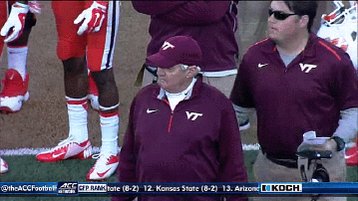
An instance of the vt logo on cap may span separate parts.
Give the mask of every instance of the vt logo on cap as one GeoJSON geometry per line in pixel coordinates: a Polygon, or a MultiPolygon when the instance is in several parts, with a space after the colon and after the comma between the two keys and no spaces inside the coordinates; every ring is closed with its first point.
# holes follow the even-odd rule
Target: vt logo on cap
{"type": "Polygon", "coordinates": [[[170,38],[165,41],[160,49],[157,53],[147,57],[146,59],[146,63],[152,66],[163,68],[170,68],[178,64],[193,65],[199,65],[201,61],[202,56],[202,52],[200,47],[197,42],[192,38],[188,36],[175,36],[170,38]]]}
{"type": "Polygon", "coordinates": [[[175,46],[166,41],[165,41],[161,48],[163,49],[161,50],[165,50],[169,48],[174,48],[175,46]]]}

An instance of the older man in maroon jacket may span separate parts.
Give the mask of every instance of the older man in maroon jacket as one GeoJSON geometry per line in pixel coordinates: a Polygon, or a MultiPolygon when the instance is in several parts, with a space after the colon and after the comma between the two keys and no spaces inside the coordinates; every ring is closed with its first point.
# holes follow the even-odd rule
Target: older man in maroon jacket
{"type": "MultiPolygon", "coordinates": [[[[149,63],[158,66],[158,82],[145,87],[136,95],[131,106],[129,122],[121,152],[121,164],[119,168],[119,182],[247,182],[247,176],[244,163],[239,130],[231,102],[217,89],[202,82],[202,78],[197,75],[200,69],[197,65],[201,60],[201,49],[195,40],[186,36],[176,36],[165,41],[158,53],[152,55],[147,58],[149,63]]],[[[222,199],[218,196],[201,196],[177,195],[175,196],[140,196],[138,200],[145,201],[175,201],[183,200],[188,201],[192,200],[199,201],[217,201],[222,199]]],[[[246,198],[229,196],[226,200],[246,200],[246,198]]],[[[113,200],[131,200],[135,198],[118,197],[113,200]]]]}

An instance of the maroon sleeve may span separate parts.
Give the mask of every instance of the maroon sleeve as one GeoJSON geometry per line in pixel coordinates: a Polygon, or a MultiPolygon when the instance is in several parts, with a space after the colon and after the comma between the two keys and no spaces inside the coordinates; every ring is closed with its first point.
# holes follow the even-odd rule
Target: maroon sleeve
{"type": "Polygon", "coordinates": [[[170,11],[187,2],[188,1],[142,1],[132,0],[132,4],[135,10],[138,12],[149,15],[157,15],[166,13],[170,11]]]}
{"type": "Polygon", "coordinates": [[[352,62],[347,55],[346,53],[342,58],[342,60],[340,64],[340,66],[336,66],[335,71],[336,69],[335,77],[336,79],[334,84],[335,88],[335,92],[337,95],[338,104],[340,108],[340,110],[343,110],[348,109],[354,107],[358,107],[358,73],[356,69],[354,69],[352,62]]]}
{"type": "Polygon", "coordinates": [[[163,14],[156,17],[161,18],[176,24],[183,25],[195,25],[208,24],[216,22],[223,18],[228,10],[231,2],[229,1],[190,1],[184,4],[183,4],[169,12],[163,14]]]}
{"type": "Polygon", "coordinates": [[[243,107],[251,108],[255,107],[254,104],[251,92],[250,86],[250,81],[248,61],[246,54],[243,58],[238,70],[238,73],[233,86],[230,97],[231,101],[236,105],[243,107]]]}
{"type": "MultiPolygon", "coordinates": [[[[247,174],[244,162],[244,156],[241,143],[240,134],[236,118],[234,112],[233,108],[230,101],[221,101],[225,108],[221,113],[221,123],[219,145],[219,161],[220,165],[218,182],[248,182],[247,174]]],[[[248,199],[246,197],[234,196],[227,196],[227,201],[244,201],[248,199]]]]}

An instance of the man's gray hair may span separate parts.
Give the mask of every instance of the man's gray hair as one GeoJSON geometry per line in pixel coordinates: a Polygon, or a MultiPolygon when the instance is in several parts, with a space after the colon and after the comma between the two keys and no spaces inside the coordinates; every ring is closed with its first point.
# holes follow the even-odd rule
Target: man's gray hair
{"type": "MultiPolygon", "coordinates": [[[[181,70],[186,71],[184,70],[188,69],[189,65],[181,64],[180,65],[181,70]]],[[[196,67],[200,73],[201,69],[200,67],[196,65],[196,67]]]]}

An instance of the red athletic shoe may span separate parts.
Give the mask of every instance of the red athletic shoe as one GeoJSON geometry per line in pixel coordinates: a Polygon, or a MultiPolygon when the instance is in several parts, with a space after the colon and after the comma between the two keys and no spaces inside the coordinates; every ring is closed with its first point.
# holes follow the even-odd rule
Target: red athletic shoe
{"type": "Polygon", "coordinates": [[[6,162],[7,161],[4,161],[0,156],[0,174],[5,173],[9,170],[8,165],[6,162]]]}
{"type": "Polygon", "coordinates": [[[111,176],[116,170],[119,164],[119,156],[117,155],[104,154],[100,154],[100,155],[93,167],[90,169],[86,176],[86,179],[89,180],[103,180],[111,176]]]}
{"type": "Polygon", "coordinates": [[[0,111],[7,113],[11,113],[20,111],[21,108],[23,103],[29,99],[28,85],[29,83],[29,74],[26,74],[26,77],[24,81],[21,76],[16,70],[12,69],[8,69],[5,74],[5,78],[2,80],[3,88],[0,94],[0,111]]]}
{"type": "Polygon", "coordinates": [[[78,143],[69,138],[67,138],[59,143],[57,146],[48,151],[43,152],[36,155],[36,159],[39,161],[44,162],[55,162],[63,160],[70,158],[81,159],[86,159],[92,156],[92,148],[91,144],[89,140],[87,140],[81,143],[78,143]]]}
{"type": "Polygon", "coordinates": [[[357,147],[358,145],[355,146],[347,150],[346,151],[345,157],[346,161],[346,164],[349,166],[358,166],[358,149],[357,147]]]}

